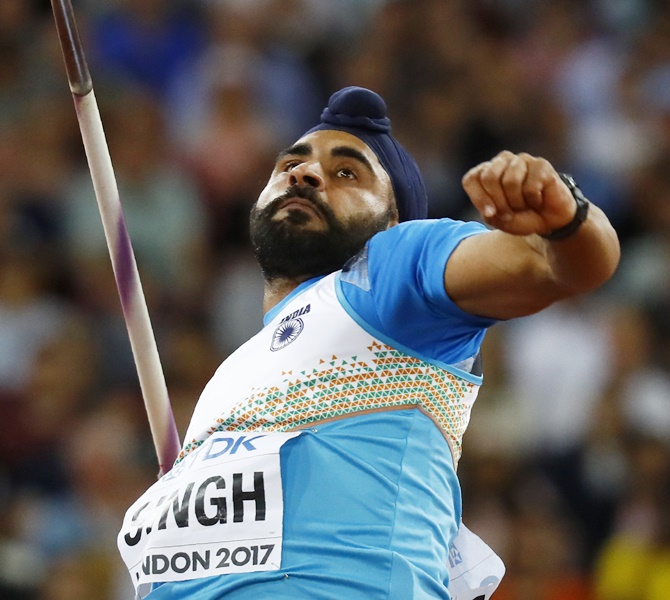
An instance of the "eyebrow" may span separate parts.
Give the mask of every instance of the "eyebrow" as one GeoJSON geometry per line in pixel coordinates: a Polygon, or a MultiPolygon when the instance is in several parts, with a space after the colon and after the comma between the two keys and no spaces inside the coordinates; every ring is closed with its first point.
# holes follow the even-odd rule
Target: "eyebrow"
{"type": "Polygon", "coordinates": [[[336,157],[346,157],[351,158],[359,162],[364,166],[372,173],[374,174],[374,170],[371,163],[363,153],[353,147],[347,146],[339,146],[331,149],[331,156],[336,157]]]}
{"type": "Polygon", "coordinates": [[[284,158],[288,156],[308,156],[312,154],[312,146],[307,143],[300,143],[289,147],[281,151],[278,155],[276,159],[276,163],[280,162],[284,158]]]}
{"type": "MultiPolygon", "coordinates": [[[[372,164],[364,154],[355,148],[348,146],[336,146],[331,151],[331,157],[341,157],[352,158],[360,163],[372,173],[375,173],[372,164]]],[[[277,163],[288,156],[310,156],[313,151],[311,144],[307,143],[299,143],[282,150],[278,155],[276,161],[277,163]]]]}

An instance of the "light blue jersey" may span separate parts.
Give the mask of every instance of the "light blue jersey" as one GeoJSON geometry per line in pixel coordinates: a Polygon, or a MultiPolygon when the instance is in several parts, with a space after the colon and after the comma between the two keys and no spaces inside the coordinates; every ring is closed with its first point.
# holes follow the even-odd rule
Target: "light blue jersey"
{"type": "Polygon", "coordinates": [[[118,543],[142,597],[152,600],[183,599],[331,599],[370,600],[447,599],[449,547],[458,530],[461,513],[461,495],[456,473],[461,441],[482,378],[470,369],[490,321],[464,313],[446,296],[443,270],[452,251],[465,237],[486,231],[483,226],[446,220],[407,222],[378,235],[340,272],[304,283],[265,316],[263,329],[224,362],[202,393],[174,470],[175,482],[163,481],[161,490],[138,501],[128,512],[118,543]],[[272,439],[272,449],[260,457],[259,443],[272,439]]]}

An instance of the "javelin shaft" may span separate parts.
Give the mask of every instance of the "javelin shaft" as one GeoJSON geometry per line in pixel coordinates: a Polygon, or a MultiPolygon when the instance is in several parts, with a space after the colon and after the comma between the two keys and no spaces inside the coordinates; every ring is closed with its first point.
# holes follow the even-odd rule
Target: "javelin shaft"
{"type": "Polygon", "coordinates": [[[114,172],[87,64],[79,36],[70,0],[51,0],[52,6],[83,142],[98,204],[128,333],[159,464],[161,475],[168,471],[176,458],[180,447],[179,439],[147,307],[131,243],[125,223],[114,172]]]}

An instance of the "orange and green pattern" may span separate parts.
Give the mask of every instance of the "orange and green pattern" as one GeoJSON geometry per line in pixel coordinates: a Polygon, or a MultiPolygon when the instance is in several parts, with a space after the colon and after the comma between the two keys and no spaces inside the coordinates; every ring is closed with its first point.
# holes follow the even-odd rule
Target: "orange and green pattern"
{"type": "Polygon", "coordinates": [[[202,444],[211,434],[221,431],[287,431],[302,428],[326,420],[347,417],[370,411],[418,407],[428,414],[440,428],[450,444],[456,464],[460,457],[462,438],[469,421],[470,411],[479,386],[434,365],[403,353],[392,347],[374,340],[368,348],[370,354],[364,359],[354,356],[343,358],[333,356],[329,359],[320,359],[318,368],[297,373],[290,371],[281,373],[281,385],[252,390],[249,395],[233,407],[229,414],[219,418],[200,440],[193,439],[186,444],[177,461],[202,444]]]}

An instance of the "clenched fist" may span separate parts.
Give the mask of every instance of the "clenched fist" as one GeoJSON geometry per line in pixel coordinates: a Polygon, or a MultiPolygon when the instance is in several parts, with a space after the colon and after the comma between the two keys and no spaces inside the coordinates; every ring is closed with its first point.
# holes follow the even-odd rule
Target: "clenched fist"
{"type": "Polygon", "coordinates": [[[487,224],[500,230],[515,235],[544,234],[559,229],[572,221],[576,213],[576,203],[571,193],[554,168],[546,159],[532,156],[526,153],[515,154],[508,151],[502,151],[490,161],[481,163],[467,172],[462,181],[465,190],[487,224]]]}

